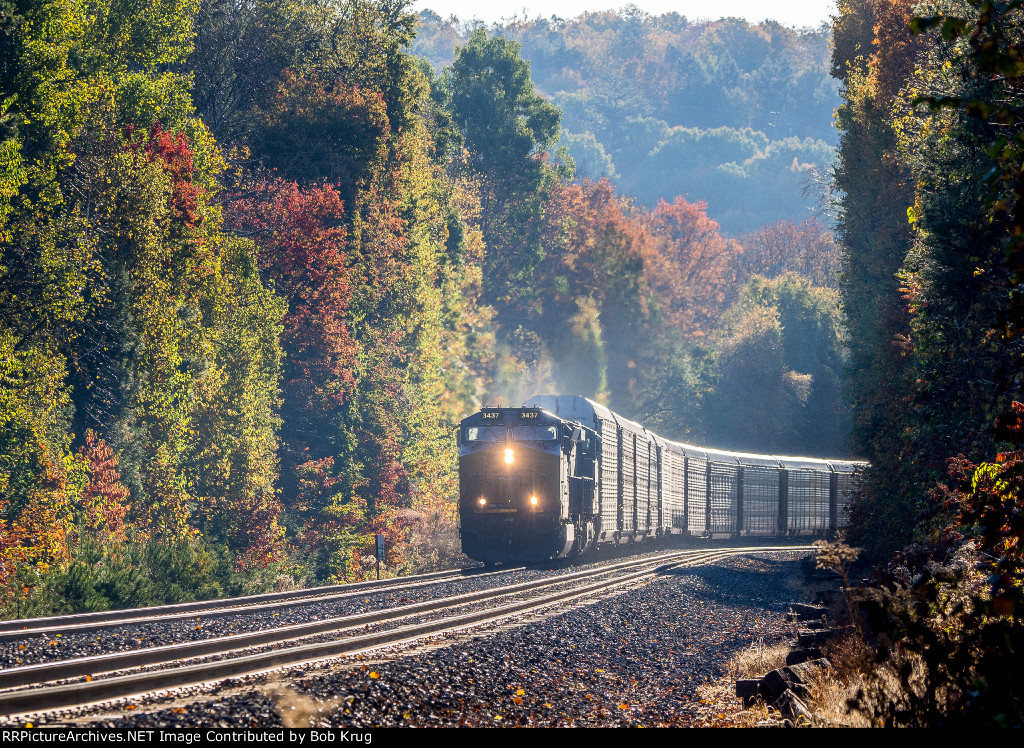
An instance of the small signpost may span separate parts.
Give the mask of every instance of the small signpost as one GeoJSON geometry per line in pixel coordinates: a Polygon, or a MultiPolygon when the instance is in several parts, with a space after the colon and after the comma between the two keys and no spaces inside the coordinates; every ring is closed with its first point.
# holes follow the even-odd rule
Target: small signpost
{"type": "Polygon", "coordinates": [[[385,559],[384,538],[382,534],[375,534],[376,554],[376,576],[378,581],[380,577],[380,562],[385,559]]]}

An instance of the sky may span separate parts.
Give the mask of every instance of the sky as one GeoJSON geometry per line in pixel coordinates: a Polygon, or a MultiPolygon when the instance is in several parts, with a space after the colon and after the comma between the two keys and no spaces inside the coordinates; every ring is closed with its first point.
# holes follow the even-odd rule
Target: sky
{"type": "MultiPolygon", "coordinates": [[[[652,16],[675,11],[690,20],[707,19],[717,20],[722,17],[739,17],[755,22],[771,19],[792,27],[817,27],[835,13],[835,0],[718,0],[709,3],[705,0],[634,0],[633,4],[652,16]]],[[[482,3],[477,0],[415,0],[412,7],[417,11],[429,8],[444,18],[453,14],[464,20],[478,18],[488,23],[515,16],[532,18],[540,15],[547,17],[554,15],[564,18],[573,18],[587,11],[599,11],[619,8],[627,4],[627,0],[492,0],[482,3]]]]}

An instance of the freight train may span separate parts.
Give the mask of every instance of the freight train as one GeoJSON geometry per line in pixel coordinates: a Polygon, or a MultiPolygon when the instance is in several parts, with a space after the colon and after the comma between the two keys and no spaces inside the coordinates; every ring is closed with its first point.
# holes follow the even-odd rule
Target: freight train
{"type": "Polygon", "coordinates": [[[528,562],[586,554],[602,544],[632,542],[671,535],[704,536],[755,536],[825,534],[845,525],[864,462],[750,454],[708,449],[668,440],[582,396],[536,396],[518,408],[485,408],[461,421],[459,433],[460,530],[464,554],[485,563],[528,562]]]}

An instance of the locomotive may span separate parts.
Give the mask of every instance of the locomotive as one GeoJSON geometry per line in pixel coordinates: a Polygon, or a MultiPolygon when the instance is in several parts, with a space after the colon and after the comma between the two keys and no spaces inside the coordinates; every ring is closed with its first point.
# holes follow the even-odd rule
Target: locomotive
{"type": "Polygon", "coordinates": [[[464,554],[483,563],[530,562],[587,554],[600,544],[633,542],[671,535],[712,536],[825,534],[846,524],[849,504],[856,492],[864,462],[750,454],[709,449],[667,440],[585,397],[544,395],[531,398],[521,407],[485,408],[461,421],[459,431],[460,532],[464,554]]]}

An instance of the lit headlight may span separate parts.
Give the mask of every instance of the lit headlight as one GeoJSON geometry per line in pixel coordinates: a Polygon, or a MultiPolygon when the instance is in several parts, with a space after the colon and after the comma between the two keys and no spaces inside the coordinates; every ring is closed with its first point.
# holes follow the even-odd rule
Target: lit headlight
{"type": "Polygon", "coordinates": [[[530,504],[535,507],[538,503],[538,499],[536,495],[530,497],[530,504]]]}
{"type": "Polygon", "coordinates": [[[512,464],[514,459],[514,454],[512,448],[506,448],[504,453],[504,457],[506,464],[512,464]]]}
{"type": "Polygon", "coordinates": [[[481,497],[477,500],[480,506],[485,506],[487,502],[487,501],[485,497],[481,497]]]}

